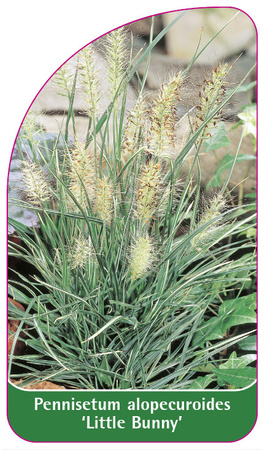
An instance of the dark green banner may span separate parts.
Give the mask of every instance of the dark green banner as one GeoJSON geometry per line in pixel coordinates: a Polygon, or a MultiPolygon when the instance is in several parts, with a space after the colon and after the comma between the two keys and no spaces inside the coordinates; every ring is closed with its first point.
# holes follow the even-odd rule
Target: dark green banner
{"type": "Polygon", "coordinates": [[[20,437],[29,441],[43,442],[100,442],[113,441],[137,442],[141,441],[160,442],[190,442],[199,441],[203,442],[216,441],[226,442],[238,440],[247,435],[254,425],[256,418],[256,384],[242,390],[210,391],[64,391],[37,391],[22,390],[9,383],[8,396],[8,416],[11,427],[20,437]]]}

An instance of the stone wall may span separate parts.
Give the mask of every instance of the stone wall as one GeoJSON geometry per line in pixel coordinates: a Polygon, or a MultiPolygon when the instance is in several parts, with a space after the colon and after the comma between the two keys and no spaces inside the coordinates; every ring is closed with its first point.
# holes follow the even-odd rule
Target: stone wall
{"type": "MultiPolygon", "coordinates": [[[[256,33],[254,25],[247,15],[232,8],[207,8],[188,11],[167,33],[165,37],[153,51],[146,83],[145,94],[150,97],[154,97],[162,83],[167,80],[170,75],[184,69],[195,52],[198,40],[202,31],[201,47],[231,18],[238,13],[225,29],[208,47],[191,69],[186,80],[177,112],[178,118],[186,113],[189,108],[197,104],[199,100],[198,92],[205,77],[220,60],[235,63],[228,80],[231,89],[241,80],[254,64],[256,59],[256,33]]],[[[31,109],[40,114],[39,121],[47,132],[56,132],[64,126],[68,105],[67,99],[58,94],[58,89],[51,78],[41,91],[31,109]]],[[[241,93],[235,96],[225,109],[223,115],[229,129],[238,119],[237,115],[241,107],[255,99],[255,89],[241,93]]],[[[127,27],[134,35],[134,52],[138,51],[140,47],[145,46],[149,38],[151,19],[147,18],[133,23],[127,27]]],[[[74,107],[77,113],[76,118],[76,125],[80,140],[86,136],[88,118],[85,115],[85,104],[83,98],[81,85],[78,85],[74,107]]],[[[106,62],[98,44],[97,59],[97,68],[100,75],[100,86],[103,92],[100,103],[100,110],[104,111],[109,101],[107,94],[108,88],[106,62]]],[[[201,160],[203,165],[202,170],[204,183],[217,166],[216,158],[211,154],[205,154],[201,160]]],[[[175,12],[156,16],[154,23],[154,37],[179,13],[175,12]]],[[[130,111],[135,102],[137,89],[137,77],[133,78],[129,87],[126,111],[130,111]]],[[[233,187],[242,179],[242,174],[247,172],[248,162],[238,164],[232,180],[233,187]]],[[[256,173],[253,165],[245,183],[245,187],[249,192],[255,185],[256,173]]],[[[255,154],[251,137],[247,136],[243,139],[242,152],[255,154]]],[[[237,146],[240,130],[234,130],[230,137],[232,141],[231,151],[234,152],[237,146]]],[[[77,60],[75,55],[67,64],[74,72],[77,60]]],[[[183,123],[180,132],[184,140],[188,125],[183,123]]],[[[256,78],[254,70],[244,83],[248,83],[256,78]]],[[[230,149],[226,148],[217,152],[220,158],[230,149]]],[[[145,68],[145,62],[139,67],[139,74],[143,75],[145,68]]]]}

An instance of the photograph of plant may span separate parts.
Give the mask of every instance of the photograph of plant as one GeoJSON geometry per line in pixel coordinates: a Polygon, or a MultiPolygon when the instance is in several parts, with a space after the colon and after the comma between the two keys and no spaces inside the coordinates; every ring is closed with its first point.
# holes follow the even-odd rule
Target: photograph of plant
{"type": "Polygon", "coordinates": [[[8,301],[9,309],[9,379],[21,388],[37,388],[40,382],[52,382],[57,389],[242,389],[255,381],[256,305],[256,188],[246,188],[256,164],[256,143],[255,62],[237,80],[235,75],[242,59],[238,53],[213,65],[199,65],[200,59],[244,14],[230,8],[206,8],[202,14],[221,14],[227,9],[230,15],[206,40],[201,23],[191,58],[176,70],[173,64],[166,80],[151,75],[153,58],[163,57],[161,48],[172,30],[177,29],[194,11],[178,11],[162,26],[156,24],[168,14],[148,19],[149,29],[142,41],[129,25],[114,30],[83,48],[54,74],[46,85],[52,89],[52,111],[60,111],[59,101],[66,105],[59,123],[51,113],[49,120],[52,126],[42,124],[43,114],[37,114],[32,107],[25,117],[14,146],[9,171],[8,301]],[[242,94],[245,100],[230,121],[226,119],[233,107],[233,98],[242,94]],[[237,135],[232,152],[230,133],[237,135]],[[212,171],[207,158],[212,158],[216,165],[212,171]],[[150,90],[153,78],[160,86],[150,90]],[[82,114],[76,106],[77,100],[83,104],[82,114]],[[82,119],[83,133],[78,131],[82,119]]]}

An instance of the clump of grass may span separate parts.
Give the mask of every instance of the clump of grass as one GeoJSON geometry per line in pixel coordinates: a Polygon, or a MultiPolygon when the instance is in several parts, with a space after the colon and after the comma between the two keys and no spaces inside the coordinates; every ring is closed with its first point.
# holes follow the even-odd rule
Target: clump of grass
{"type": "MultiPolygon", "coordinates": [[[[107,42],[111,104],[101,117],[98,110],[97,74],[89,47],[82,51],[83,62],[78,66],[85,88],[89,126],[86,140],[69,141],[67,132],[59,135],[64,151],[58,151],[58,138],[48,156],[35,147],[36,155],[53,181],[52,190],[47,189],[44,173],[26,155],[22,164],[27,202],[15,202],[21,207],[33,208],[39,219],[39,229],[31,229],[10,218],[10,222],[25,245],[10,242],[9,254],[34,266],[39,272],[28,280],[16,271],[16,281],[10,281],[10,295],[25,305],[25,313],[11,305],[10,314],[28,326],[25,330],[27,349],[26,355],[15,356],[11,351],[9,374],[16,367],[14,375],[24,379],[21,386],[47,379],[75,388],[100,389],[176,389],[189,388],[200,376],[204,366],[218,368],[220,352],[245,338],[248,332],[225,338],[224,328],[228,312],[220,308],[224,301],[233,299],[242,304],[244,287],[255,270],[254,244],[246,232],[252,225],[253,217],[244,216],[244,208],[226,207],[229,198],[228,181],[200,212],[201,185],[192,183],[194,171],[200,172],[199,155],[203,140],[214,126],[222,108],[229,100],[223,89],[226,67],[219,66],[203,90],[200,117],[190,121],[190,135],[173,160],[169,149],[174,146],[175,106],[186,72],[178,74],[162,87],[156,99],[149,106],[144,97],[142,84],[137,102],[126,119],[125,101],[117,102],[121,94],[126,98],[127,84],[141,62],[152,51],[153,41],[137,60],[127,64],[124,31],[120,29],[109,34],[107,42]],[[192,149],[196,151],[187,179],[181,180],[181,169],[192,149]],[[234,257],[243,246],[245,251],[244,257],[234,257]],[[219,331],[218,340],[212,330],[219,331]]],[[[67,120],[73,120],[74,83],[69,88],[62,71],[61,80],[69,94],[70,111],[67,120]]],[[[204,386],[218,378],[214,371],[205,381],[204,386]]],[[[230,321],[236,309],[231,306],[230,321]]],[[[169,26],[159,34],[160,39],[166,32],[169,26]]],[[[23,142],[19,136],[18,145],[23,146],[23,142]]]]}

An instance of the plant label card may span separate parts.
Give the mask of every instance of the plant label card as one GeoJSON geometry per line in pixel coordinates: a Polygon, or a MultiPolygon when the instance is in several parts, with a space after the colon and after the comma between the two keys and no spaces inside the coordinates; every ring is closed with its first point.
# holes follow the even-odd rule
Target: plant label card
{"type": "Polygon", "coordinates": [[[37,442],[196,442],[229,442],[241,439],[250,432],[255,423],[256,417],[256,385],[240,390],[228,390],[224,392],[214,390],[168,391],[158,391],[152,392],[146,391],[94,391],[32,390],[28,391],[9,385],[9,417],[10,425],[16,433],[25,440],[37,442]],[[241,414],[247,404],[247,414],[241,414]]]}

